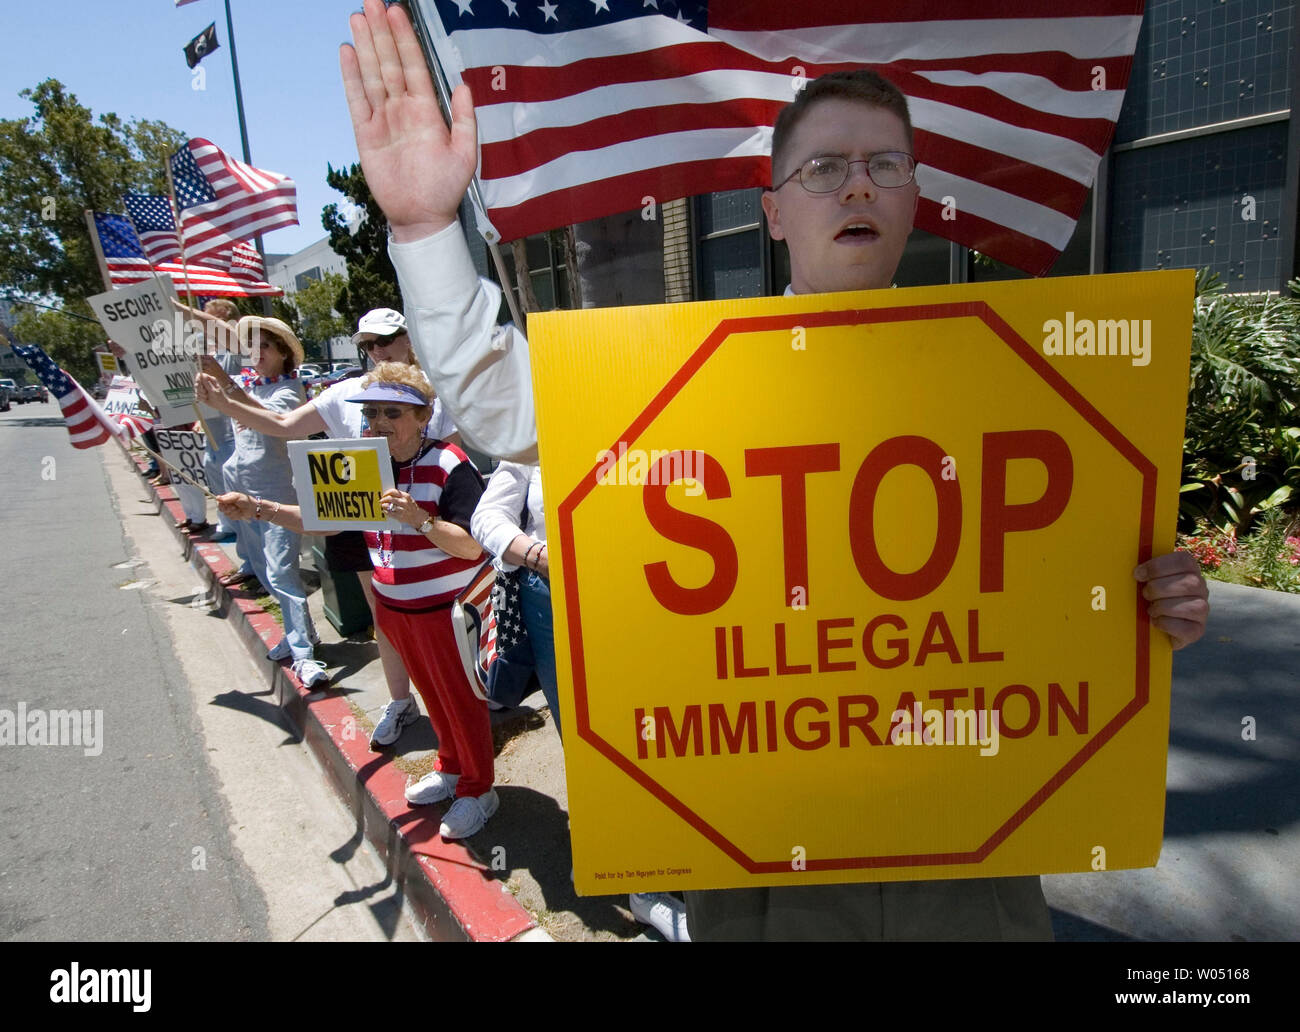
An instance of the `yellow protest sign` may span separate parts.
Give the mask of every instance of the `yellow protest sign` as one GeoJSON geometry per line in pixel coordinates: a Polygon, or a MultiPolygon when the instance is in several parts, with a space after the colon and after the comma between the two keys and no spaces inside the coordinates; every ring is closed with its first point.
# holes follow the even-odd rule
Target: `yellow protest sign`
{"type": "Polygon", "coordinates": [[[305,531],[382,530],[390,525],[380,506],[380,496],[394,485],[386,438],[365,438],[361,439],[290,441],[288,450],[305,531]]]}
{"type": "Polygon", "coordinates": [[[1150,866],[1161,843],[1171,658],[1168,639],[1149,625],[1132,568],[1173,548],[1191,329],[1193,274],[1166,272],[545,314],[529,320],[552,580],[576,884],[581,893],[852,881],[974,877],[1150,866]]]}

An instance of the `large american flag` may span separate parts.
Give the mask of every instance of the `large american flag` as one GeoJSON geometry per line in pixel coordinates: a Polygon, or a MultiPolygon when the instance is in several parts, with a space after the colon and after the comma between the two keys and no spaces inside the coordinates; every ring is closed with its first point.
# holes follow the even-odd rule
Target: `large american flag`
{"type": "Polygon", "coordinates": [[[261,256],[250,243],[241,241],[226,246],[198,261],[181,263],[179,246],[166,197],[147,195],[126,195],[124,201],[133,217],[95,212],[94,222],[113,286],[124,286],[150,279],[155,272],[170,278],[178,291],[207,296],[278,296],[284,292],[265,281],[264,265],[261,256]],[[148,253],[142,239],[146,234],[151,240],[148,253]],[[159,213],[158,202],[166,209],[165,221],[159,213]],[[141,231],[138,237],[132,221],[141,231]]]}
{"type": "Polygon", "coordinates": [[[480,181],[488,216],[503,240],[566,224],[698,193],[770,185],[771,124],[800,84],[828,71],[869,66],[897,84],[909,98],[921,191],[916,226],[1036,275],[1046,272],[1070,238],[1119,114],[1142,16],[1142,0],[880,0],[809,0],[539,0],[414,0],[450,84],[471,84],[481,143],[480,181]]]}
{"type": "Polygon", "coordinates": [[[13,343],[11,348],[33,371],[42,384],[58,402],[74,447],[84,449],[104,444],[111,437],[130,439],[149,428],[150,423],[129,417],[123,419],[104,412],[97,402],[38,345],[13,343]]]}
{"type": "Polygon", "coordinates": [[[194,138],[170,157],[170,167],[180,218],[186,258],[199,258],[237,242],[281,227],[298,224],[295,184],[288,176],[261,170],[231,157],[206,139],[194,138]]]}

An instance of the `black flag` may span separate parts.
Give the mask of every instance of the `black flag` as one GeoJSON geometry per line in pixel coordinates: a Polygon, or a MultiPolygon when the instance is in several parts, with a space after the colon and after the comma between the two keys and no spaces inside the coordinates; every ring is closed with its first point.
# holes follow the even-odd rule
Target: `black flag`
{"type": "Polygon", "coordinates": [[[219,45],[215,33],[215,23],[212,23],[201,33],[185,46],[184,51],[188,67],[192,69],[210,52],[217,49],[219,45]]]}

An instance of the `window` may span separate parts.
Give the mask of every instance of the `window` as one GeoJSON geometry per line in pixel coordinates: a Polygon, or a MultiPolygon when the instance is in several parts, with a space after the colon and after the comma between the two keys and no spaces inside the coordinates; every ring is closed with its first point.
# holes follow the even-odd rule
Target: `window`
{"type": "Polygon", "coordinates": [[[771,269],[770,244],[760,203],[761,190],[756,188],[715,193],[694,198],[695,230],[697,245],[697,299],[706,300],[765,296],[771,292],[771,269]]]}

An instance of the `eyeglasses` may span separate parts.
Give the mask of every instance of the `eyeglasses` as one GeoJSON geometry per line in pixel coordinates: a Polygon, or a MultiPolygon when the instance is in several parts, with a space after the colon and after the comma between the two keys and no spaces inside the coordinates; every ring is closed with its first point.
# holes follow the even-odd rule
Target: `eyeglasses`
{"type": "Polygon", "coordinates": [[[378,338],[358,342],[358,346],[364,351],[368,352],[377,347],[385,347],[393,344],[399,336],[403,336],[405,331],[399,331],[391,335],[376,337],[378,338]]]}
{"type": "Polygon", "coordinates": [[[864,163],[870,180],[877,186],[883,188],[900,188],[913,181],[916,163],[912,156],[904,152],[882,152],[870,155],[867,159],[851,161],[839,155],[818,156],[810,159],[772,190],[778,189],[797,176],[804,189],[815,194],[831,193],[840,189],[847,180],[851,166],[864,163]]]}
{"type": "Polygon", "coordinates": [[[385,419],[390,422],[397,422],[408,411],[413,411],[413,406],[399,407],[388,407],[381,409],[374,406],[362,406],[361,412],[366,421],[372,421],[382,414],[385,419]]]}

